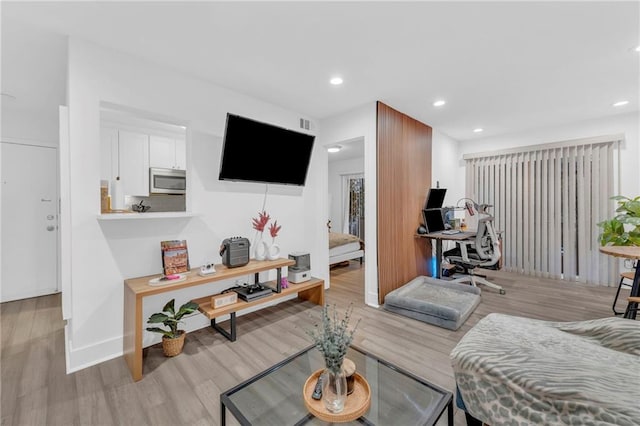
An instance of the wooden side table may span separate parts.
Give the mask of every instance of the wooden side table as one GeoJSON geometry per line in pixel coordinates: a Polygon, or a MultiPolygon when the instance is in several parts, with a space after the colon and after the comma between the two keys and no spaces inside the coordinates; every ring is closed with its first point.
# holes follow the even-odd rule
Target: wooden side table
{"type": "MultiPolygon", "coordinates": [[[[634,246],[603,246],[599,250],[603,253],[611,256],[636,260],[640,259],[640,247],[634,246]]],[[[636,298],[640,296],[640,262],[636,262],[635,272],[632,286],[630,294],[630,298],[636,298]]],[[[629,300],[625,315],[625,318],[635,319],[637,314],[638,302],[630,301],[629,300]]]]}

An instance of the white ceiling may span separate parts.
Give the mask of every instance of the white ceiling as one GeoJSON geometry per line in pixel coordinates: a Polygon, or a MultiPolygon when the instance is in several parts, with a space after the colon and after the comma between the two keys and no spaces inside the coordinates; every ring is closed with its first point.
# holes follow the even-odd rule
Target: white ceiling
{"type": "Polygon", "coordinates": [[[632,50],[639,45],[640,13],[639,1],[497,2],[472,1],[354,2],[207,2],[14,2],[2,1],[2,91],[17,96],[15,100],[3,97],[3,107],[42,109],[64,103],[65,59],[64,38],[49,33],[77,36],[154,62],[318,119],[334,116],[378,99],[460,141],[637,111],[639,102],[640,55],[632,50]],[[341,87],[329,86],[328,79],[336,74],[345,78],[341,87]],[[623,108],[612,108],[612,104],[622,98],[631,102],[623,108]],[[441,98],[448,102],[443,108],[434,108],[431,102],[441,98]],[[479,134],[471,132],[476,126],[486,130],[479,134]]]}

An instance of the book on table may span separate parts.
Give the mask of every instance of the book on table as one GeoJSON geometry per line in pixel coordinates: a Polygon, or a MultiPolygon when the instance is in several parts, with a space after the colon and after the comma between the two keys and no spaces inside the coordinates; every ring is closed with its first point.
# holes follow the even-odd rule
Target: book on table
{"type": "Polygon", "coordinates": [[[190,269],[187,245],[187,240],[168,240],[166,241],[161,241],[161,249],[163,269],[165,276],[174,274],[187,273],[190,269]]]}

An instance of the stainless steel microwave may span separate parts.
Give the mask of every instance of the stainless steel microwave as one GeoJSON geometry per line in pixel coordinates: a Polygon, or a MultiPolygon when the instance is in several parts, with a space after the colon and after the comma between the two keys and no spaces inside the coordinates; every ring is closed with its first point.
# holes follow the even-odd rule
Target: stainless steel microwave
{"type": "Polygon", "coordinates": [[[152,194],[186,194],[186,174],[185,170],[158,168],[154,168],[150,168],[149,183],[150,187],[148,191],[152,194]]]}

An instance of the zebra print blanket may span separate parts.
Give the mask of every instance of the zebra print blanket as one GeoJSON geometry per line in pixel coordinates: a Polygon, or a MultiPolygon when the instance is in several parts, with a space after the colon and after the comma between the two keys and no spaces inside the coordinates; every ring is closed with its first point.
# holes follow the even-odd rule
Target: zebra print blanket
{"type": "Polygon", "coordinates": [[[640,322],[616,317],[574,322],[551,322],[493,313],[480,320],[461,340],[450,354],[457,386],[469,414],[490,425],[640,425],[640,322]]]}

